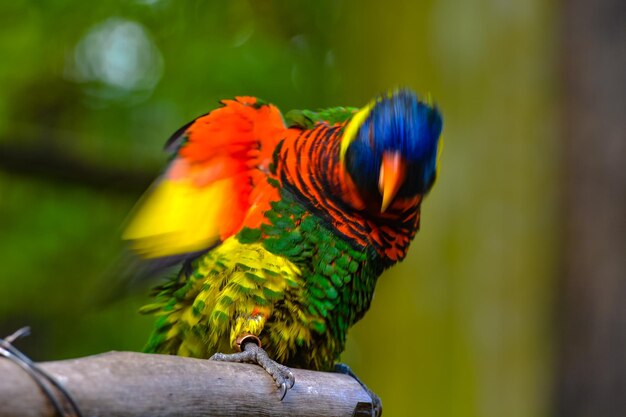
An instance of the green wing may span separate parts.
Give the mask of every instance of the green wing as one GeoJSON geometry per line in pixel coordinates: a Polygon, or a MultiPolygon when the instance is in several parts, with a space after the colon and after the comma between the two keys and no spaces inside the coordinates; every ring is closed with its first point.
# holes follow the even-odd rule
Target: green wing
{"type": "Polygon", "coordinates": [[[321,109],[316,111],[306,110],[292,110],[285,114],[285,122],[288,127],[297,127],[305,129],[310,129],[319,123],[327,123],[331,125],[344,122],[350,118],[359,109],[354,107],[332,107],[334,108],[321,109]]]}

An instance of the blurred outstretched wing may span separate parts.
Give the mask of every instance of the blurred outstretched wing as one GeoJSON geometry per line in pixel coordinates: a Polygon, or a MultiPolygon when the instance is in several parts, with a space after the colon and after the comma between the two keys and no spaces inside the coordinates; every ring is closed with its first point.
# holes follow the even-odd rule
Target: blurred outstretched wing
{"type": "Polygon", "coordinates": [[[179,130],[166,145],[166,149],[173,151],[175,155],[162,177],[155,183],[138,204],[133,217],[122,236],[141,257],[149,259],[171,257],[200,252],[214,246],[237,232],[248,218],[257,215],[259,201],[268,197],[260,194],[276,192],[274,188],[266,186],[273,151],[286,130],[281,114],[277,108],[251,97],[238,97],[233,100],[222,101],[222,107],[196,119],[179,130]]]}

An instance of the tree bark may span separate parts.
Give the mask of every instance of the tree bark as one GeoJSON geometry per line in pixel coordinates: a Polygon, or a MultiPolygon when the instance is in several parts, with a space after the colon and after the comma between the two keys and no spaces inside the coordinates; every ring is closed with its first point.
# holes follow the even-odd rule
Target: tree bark
{"type": "Polygon", "coordinates": [[[563,38],[564,42],[563,73],[565,82],[564,123],[565,171],[563,285],[561,289],[560,322],[562,331],[557,352],[557,394],[556,415],[565,417],[602,416],[626,416],[626,136],[626,5],[623,0],[574,0],[564,3],[563,38]]]}
{"type": "MultiPolygon", "coordinates": [[[[296,383],[281,402],[279,391],[271,378],[261,367],[249,364],[227,363],[165,355],[154,355],[126,352],[111,352],[90,357],[38,364],[62,384],[73,397],[84,416],[97,416],[118,417],[141,416],[161,417],[170,416],[335,416],[371,415],[372,402],[369,396],[355,379],[342,374],[293,369],[296,383]]],[[[34,381],[16,363],[0,358],[0,417],[54,416],[53,408],[34,381]]]]}

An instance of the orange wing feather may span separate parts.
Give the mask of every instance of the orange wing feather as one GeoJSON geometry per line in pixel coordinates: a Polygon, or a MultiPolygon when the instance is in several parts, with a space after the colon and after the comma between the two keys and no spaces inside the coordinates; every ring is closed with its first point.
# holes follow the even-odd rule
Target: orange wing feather
{"type": "Polygon", "coordinates": [[[211,247],[238,232],[245,225],[255,227],[263,220],[262,213],[269,208],[269,202],[278,199],[278,191],[267,183],[272,155],[277,144],[285,135],[286,129],[280,112],[274,105],[260,104],[252,97],[238,97],[233,100],[222,101],[223,106],[195,120],[185,131],[186,141],[180,145],[177,155],[162,177],[140,203],[135,215],[125,232],[124,236],[138,253],[147,258],[156,258],[198,251],[211,247]]]}

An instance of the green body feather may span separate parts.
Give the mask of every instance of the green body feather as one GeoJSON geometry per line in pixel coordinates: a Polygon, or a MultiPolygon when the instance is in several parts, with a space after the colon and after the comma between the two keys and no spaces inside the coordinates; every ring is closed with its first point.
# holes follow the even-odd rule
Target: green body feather
{"type": "Polygon", "coordinates": [[[344,122],[352,116],[359,109],[352,107],[332,107],[334,108],[321,109],[317,111],[305,110],[292,110],[286,113],[285,118],[287,126],[292,127],[299,127],[305,129],[311,129],[318,123],[324,122],[332,125],[344,122]]]}
{"type": "Polygon", "coordinates": [[[265,214],[269,222],[258,229],[244,229],[229,241],[193,261],[191,270],[184,270],[161,289],[158,302],[143,309],[147,312],[157,311],[161,317],[145,351],[207,358],[217,352],[233,352],[235,338],[243,333],[257,334],[271,357],[286,365],[321,370],[330,370],[344,348],[347,330],[368,310],[377,278],[384,268],[374,251],[364,252],[354,249],[348,242],[336,235],[322,219],[310,213],[286,190],[281,190],[281,200],[272,204],[272,209],[265,214]]]}

